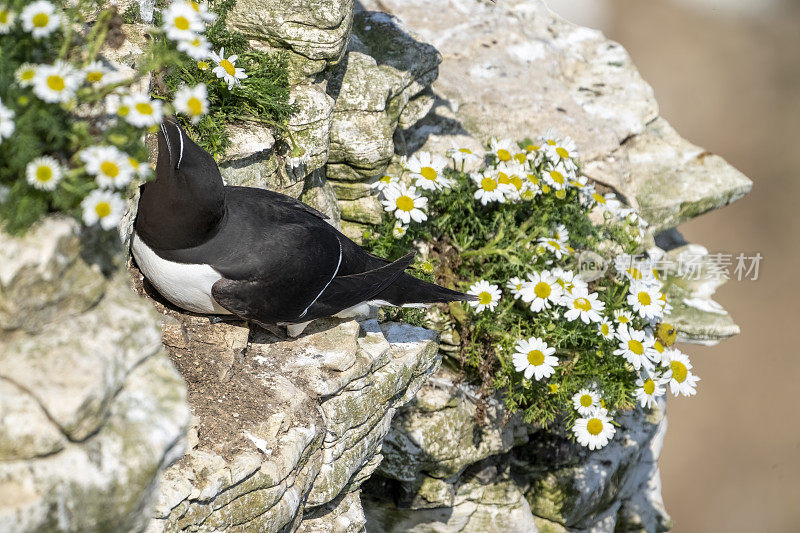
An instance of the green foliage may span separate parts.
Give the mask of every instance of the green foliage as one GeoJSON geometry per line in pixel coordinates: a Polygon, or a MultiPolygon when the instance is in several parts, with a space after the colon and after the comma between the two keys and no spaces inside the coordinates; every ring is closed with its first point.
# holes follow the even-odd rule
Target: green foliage
{"type": "MultiPolygon", "coordinates": [[[[638,227],[626,218],[615,219],[608,213],[594,224],[588,215],[595,202],[585,189],[575,186],[559,192],[542,185],[544,192],[532,199],[481,204],[474,196],[477,186],[468,173],[446,167],[443,171],[453,186],[436,192],[424,191],[428,201],[428,220],[421,224],[412,223],[404,237],[398,239],[393,236],[394,218],[388,218],[373,231],[365,246],[372,252],[392,259],[400,257],[420,241],[428,245],[437,283],[464,291],[482,278],[502,288],[511,278],[558,267],[568,271],[578,271],[580,252],[593,251],[610,260],[612,254],[633,254],[639,249],[638,227]],[[556,225],[563,225],[569,233],[569,245],[574,249],[560,259],[539,244],[539,239],[550,237],[556,225]]],[[[476,312],[466,304],[450,304],[447,313],[461,336],[460,359],[452,366],[464,369],[467,378],[481,384],[484,395],[500,389],[510,412],[524,411],[525,421],[546,426],[565,414],[568,425],[573,421],[572,396],[584,387],[591,387],[601,391],[604,404],[610,411],[630,409],[634,404],[633,392],[638,375],[622,357],[613,354],[619,341],[606,341],[599,335],[597,323],[586,324],[579,320],[568,321],[563,317],[565,308],[557,306],[538,312],[506,292],[493,311],[476,312]],[[531,337],[541,338],[555,348],[559,363],[552,377],[540,380],[527,379],[513,367],[512,357],[517,341],[531,337]]],[[[612,269],[588,284],[589,290],[597,292],[609,317],[613,310],[625,308],[629,281],[612,269]]],[[[542,177],[546,162],[540,162],[530,172],[531,181],[543,184],[542,177]]],[[[632,325],[641,330],[650,325],[637,315],[632,325]]],[[[497,167],[497,159],[488,158],[489,169],[497,167]]]]}

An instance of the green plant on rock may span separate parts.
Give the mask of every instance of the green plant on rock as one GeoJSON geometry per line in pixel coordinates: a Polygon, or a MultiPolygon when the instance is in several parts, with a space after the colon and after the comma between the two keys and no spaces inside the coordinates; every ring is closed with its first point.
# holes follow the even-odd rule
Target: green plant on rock
{"type": "Polygon", "coordinates": [[[46,214],[59,211],[106,230],[116,227],[126,209],[123,193],[133,183],[152,175],[144,140],[146,134],[156,132],[164,117],[173,113],[212,154],[220,155],[229,143],[224,126],[232,120],[265,122],[282,131],[291,112],[285,56],[252,50],[244,36],[226,29],[225,16],[234,7],[235,0],[218,0],[210,5],[180,0],[159,6],[155,26],[140,24],[138,9],[128,9],[122,16],[99,0],[85,0],[64,4],[41,0],[0,0],[0,133],[0,226],[8,232],[21,233],[46,214]],[[144,33],[140,54],[133,69],[107,59],[130,37],[129,32],[144,33]],[[135,27],[125,27],[124,22],[137,23],[135,27]]]}
{"type": "Polygon", "coordinates": [[[525,421],[546,427],[557,420],[563,421],[577,441],[593,450],[605,446],[615,433],[613,414],[637,405],[652,407],[669,385],[674,394],[694,394],[697,379],[688,358],[674,347],[674,329],[662,320],[671,310],[661,290],[661,280],[652,257],[632,255],[639,252],[647,223],[610,193],[602,194],[581,173],[574,142],[548,133],[543,137],[518,143],[492,138],[485,158],[464,149],[450,150],[449,158],[422,152],[402,161],[402,176],[385,176],[375,183],[389,216],[366,241],[372,252],[395,259],[414,244],[426,250],[438,283],[476,295],[476,302],[448,305],[447,320],[461,337],[458,365],[469,378],[481,384],[483,398],[499,389],[510,412],[523,411],[525,421]]]}

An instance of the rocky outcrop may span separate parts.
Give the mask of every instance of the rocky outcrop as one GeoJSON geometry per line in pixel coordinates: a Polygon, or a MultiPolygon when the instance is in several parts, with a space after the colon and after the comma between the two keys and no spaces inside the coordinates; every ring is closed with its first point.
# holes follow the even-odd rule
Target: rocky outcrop
{"type": "MultiPolygon", "coordinates": [[[[361,3],[365,9],[383,8],[409,24],[416,35],[435,46],[444,56],[432,91],[439,104],[413,128],[400,131],[399,156],[420,149],[442,153],[455,143],[481,151],[481,143],[492,135],[520,139],[553,129],[576,140],[586,175],[618,192],[650,222],[653,234],[671,229],[680,223],[743,197],[753,183],[721,158],[683,140],[660,115],[651,87],[642,79],[625,50],[596,31],[572,24],[555,15],[541,0],[505,0],[494,3],[468,0],[455,7],[447,0],[367,0],[361,3]]],[[[680,339],[712,344],[739,332],[729,315],[711,298],[716,287],[712,281],[690,297],[687,290],[672,290],[675,309],[669,320],[680,325],[680,339]]],[[[683,242],[681,237],[660,240],[667,251],[683,242]]]]}
{"type": "Polygon", "coordinates": [[[635,410],[616,419],[620,426],[613,442],[600,451],[590,452],[568,440],[556,424],[547,430],[524,424],[516,416],[509,416],[497,399],[489,400],[483,420],[476,412],[477,389],[468,385],[454,383],[454,374],[444,369],[428,381],[414,400],[398,412],[383,448],[384,460],[364,489],[364,506],[369,531],[406,532],[452,531],[466,532],[595,531],[666,531],[671,525],[661,500],[657,462],[666,429],[663,403],[652,411],[635,410]]]}
{"type": "Polygon", "coordinates": [[[368,321],[316,321],[302,338],[282,341],[264,330],[228,324],[209,325],[207,318],[191,316],[161,308],[165,315],[164,340],[172,360],[188,384],[190,406],[194,415],[187,453],[163,475],[160,499],[149,531],[275,531],[300,529],[304,531],[360,531],[364,521],[358,490],[382,460],[380,449],[396,409],[411,399],[440,361],[434,332],[405,325],[368,321]]]}
{"type": "Polygon", "coordinates": [[[0,427],[0,531],[50,531],[141,530],[150,519],[157,492],[155,484],[162,469],[181,455],[188,417],[185,386],[163,352],[157,317],[148,303],[131,292],[127,275],[116,267],[104,273],[98,265],[111,266],[108,248],[108,242],[97,242],[91,232],[81,232],[74,219],[45,218],[21,239],[0,233],[0,427]]]}

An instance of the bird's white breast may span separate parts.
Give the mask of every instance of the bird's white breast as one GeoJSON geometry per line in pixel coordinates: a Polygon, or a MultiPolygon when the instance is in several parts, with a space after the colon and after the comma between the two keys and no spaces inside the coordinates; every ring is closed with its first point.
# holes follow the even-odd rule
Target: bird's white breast
{"type": "Polygon", "coordinates": [[[151,284],[157,289],[159,293],[176,306],[193,312],[207,314],[230,314],[230,312],[218,304],[211,295],[211,289],[214,283],[223,277],[209,265],[201,264],[186,264],[169,261],[160,257],[134,233],[132,241],[132,252],[141,271],[151,284]]]}

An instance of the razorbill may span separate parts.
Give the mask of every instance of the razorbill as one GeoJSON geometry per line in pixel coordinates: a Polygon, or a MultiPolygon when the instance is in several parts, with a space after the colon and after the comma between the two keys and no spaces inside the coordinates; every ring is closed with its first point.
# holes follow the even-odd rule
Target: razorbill
{"type": "Polygon", "coordinates": [[[224,185],[218,166],[212,157],[189,138],[179,125],[165,121],[158,132],[158,155],[155,180],[142,185],[131,248],[139,269],[161,295],[178,307],[192,312],[215,315],[234,315],[272,329],[277,325],[285,325],[292,336],[299,335],[312,319],[330,316],[348,317],[363,313],[369,305],[409,306],[460,300],[471,300],[475,297],[419,280],[403,272],[413,261],[413,252],[392,263],[367,252],[325,221],[329,217],[286,195],[263,189],[224,185]]]}

